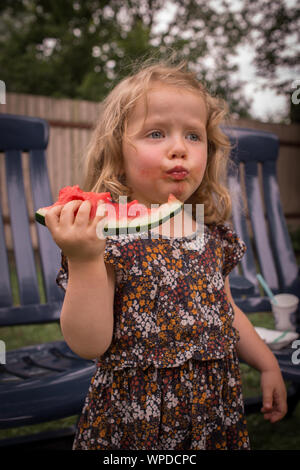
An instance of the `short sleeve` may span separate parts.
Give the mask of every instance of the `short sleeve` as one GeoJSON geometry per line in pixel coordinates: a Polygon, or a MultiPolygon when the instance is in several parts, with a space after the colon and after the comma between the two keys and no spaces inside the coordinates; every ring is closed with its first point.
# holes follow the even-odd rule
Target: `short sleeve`
{"type": "Polygon", "coordinates": [[[68,280],[68,262],[67,258],[61,250],[61,266],[56,278],[56,282],[60,288],[61,287],[64,291],[66,291],[68,280]]]}
{"type": "Polygon", "coordinates": [[[244,255],[247,249],[246,245],[233,229],[226,225],[218,226],[221,242],[223,254],[223,263],[222,274],[226,277],[237,265],[244,255]]]}
{"type": "Polygon", "coordinates": [[[112,264],[113,264],[116,271],[124,271],[125,267],[124,264],[125,260],[124,257],[123,248],[120,242],[116,240],[111,237],[107,237],[106,239],[106,243],[104,255],[104,259],[105,263],[112,264]]]}
{"type": "MultiPolygon", "coordinates": [[[[128,266],[128,257],[126,251],[120,242],[109,237],[107,237],[104,255],[104,259],[105,263],[112,264],[116,272],[122,274],[127,272],[128,266]]],[[[68,260],[65,254],[61,250],[61,265],[56,278],[56,282],[65,292],[67,287],[69,274],[68,271],[68,260]]]]}

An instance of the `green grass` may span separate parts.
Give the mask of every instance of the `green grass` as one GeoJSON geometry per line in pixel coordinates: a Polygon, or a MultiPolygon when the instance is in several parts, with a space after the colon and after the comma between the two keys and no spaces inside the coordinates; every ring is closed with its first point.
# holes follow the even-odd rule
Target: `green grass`
{"type": "Polygon", "coordinates": [[[299,421],[300,423],[300,405],[299,403],[294,412],[292,417],[288,418],[285,418],[277,423],[272,424],[264,419],[261,414],[252,414],[247,417],[249,435],[250,439],[251,449],[256,450],[299,450],[300,448],[299,421]]]}
{"type": "MultiPolygon", "coordinates": [[[[300,450],[300,435],[299,431],[300,413],[300,402],[291,418],[286,418],[275,424],[271,424],[265,420],[260,413],[247,416],[248,426],[252,450],[300,450]]],[[[0,328],[0,339],[5,341],[7,350],[13,349],[24,346],[62,339],[59,323],[54,324],[7,327],[0,328]]],[[[73,416],[62,420],[54,421],[48,423],[5,430],[0,430],[0,439],[45,431],[70,426],[76,423],[77,417],[73,416]]],[[[255,396],[260,394],[260,374],[255,370],[245,364],[241,364],[241,372],[244,397],[255,396]]],[[[262,312],[260,313],[250,314],[249,318],[255,326],[262,326],[270,328],[274,328],[274,323],[272,314],[268,312],[262,312]]],[[[15,303],[18,303],[18,296],[15,272],[12,276],[15,303]]],[[[42,281],[40,269],[38,273],[40,289],[42,290],[42,281]]]]}

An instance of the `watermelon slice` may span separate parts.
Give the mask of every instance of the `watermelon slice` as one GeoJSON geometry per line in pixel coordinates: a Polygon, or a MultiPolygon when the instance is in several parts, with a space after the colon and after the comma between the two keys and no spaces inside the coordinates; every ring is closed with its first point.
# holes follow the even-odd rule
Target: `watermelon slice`
{"type": "Polygon", "coordinates": [[[65,204],[70,201],[75,200],[89,200],[91,203],[90,219],[98,215],[106,215],[106,217],[99,222],[97,226],[97,234],[100,239],[104,236],[143,232],[158,226],[167,221],[181,211],[183,207],[183,203],[177,199],[172,193],[168,196],[168,202],[157,207],[150,209],[140,203],[136,200],[126,203],[127,197],[120,197],[120,203],[113,202],[109,192],[99,193],[82,191],[78,185],[73,186],[68,186],[60,190],[58,200],[51,206],[41,208],[36,211],[35,216],[36,221],[45,226],[45,213],[51,208],[57,205],[65,204]],[[98,207],[99,200],[103,200],[103,204],[98,207]]]}

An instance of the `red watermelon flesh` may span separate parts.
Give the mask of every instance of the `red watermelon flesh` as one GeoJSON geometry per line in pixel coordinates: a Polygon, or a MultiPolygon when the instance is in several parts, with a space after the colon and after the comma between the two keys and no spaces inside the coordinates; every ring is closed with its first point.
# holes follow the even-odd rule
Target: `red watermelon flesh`
{"type": "Polygon", "coordinates": [[[108,192],[99,193],[91,192],[85,192],[79,188],[79,184],[74,186],[67,186],[63,188],[59,191],[58,199],[53,205],[43,208],[44,210],[49,209],[57,205],[63,205],[71,201],[76,200],[89,200],[91,203],[91,207],[90,218],[94,218],[96,214],[97,206],[99,201],[102,200],[105,202],[111,203],[112,199],[111,198],[111,194],[108,192]]]}

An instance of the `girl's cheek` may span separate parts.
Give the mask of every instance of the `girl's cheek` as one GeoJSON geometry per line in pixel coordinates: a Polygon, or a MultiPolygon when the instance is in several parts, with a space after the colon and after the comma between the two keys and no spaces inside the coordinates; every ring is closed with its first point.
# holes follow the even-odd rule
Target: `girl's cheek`
{"type": "Polygon", "coordinates": [[[159,173],[157,169],[151,168],[147,168],[143,167],[139,169],[140,176],[144,178],[151,178],[149,179],[157,178],[159,177],[159,173]]]}
{"type": "Polygon", "coordinates": [[[207,161],[203,161],[197,165],[196,172],[198,172],[198,174],[204,174],[207,164],[207,161]]]}

